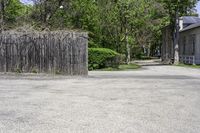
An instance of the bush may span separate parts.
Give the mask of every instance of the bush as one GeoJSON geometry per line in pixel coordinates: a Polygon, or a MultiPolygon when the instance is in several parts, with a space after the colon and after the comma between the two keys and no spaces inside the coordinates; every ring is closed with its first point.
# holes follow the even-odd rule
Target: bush
{"type": "Polygon", "coordinates": [[[118,67],[118,66],[120,63],[120,56],[121,58],[120,54],[110,49],[104,48],[90,48],[88,49],[89,63],[89,70],[99,69],[107,67],[118,67]]]}
{"type": "Polygon", "coordinates": [[[98,43],[97,45],[94,41],[90,40],[88,43],[88,47],[91,48],[98,48],[98,43]]]}

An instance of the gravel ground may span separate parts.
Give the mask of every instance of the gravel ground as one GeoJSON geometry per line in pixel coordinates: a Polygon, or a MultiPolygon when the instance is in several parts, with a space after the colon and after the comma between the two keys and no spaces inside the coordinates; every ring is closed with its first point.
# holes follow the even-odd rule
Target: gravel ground
{"type": "Polygon", "coordinates": [[[9,74],[10,75],[0,74],[0,133],[200,133],[200,70],[195,69],[170,66],[144,66],[142,69],[134,71],[106,72],[90,72],[88,77],[73,77],[38,75],[17,75],[9,74]]]}

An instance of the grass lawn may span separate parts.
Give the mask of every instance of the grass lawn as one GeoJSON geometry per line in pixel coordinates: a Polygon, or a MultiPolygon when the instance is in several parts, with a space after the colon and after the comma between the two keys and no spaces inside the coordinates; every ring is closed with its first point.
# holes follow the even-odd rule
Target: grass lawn
{"type": "Polygon", "coordinates": [[[193,65],[183,64],[179,64],[175,66],[183,67],[196,68],[200,68],[200,65],[193,65]]]}
{"type": "Polygon", "coordinates": [[[131,70],[135,70],[140,68],[140,66],[136,64],[128,64],[130,65],[122,64],[124,65],[119,65],[119,67],[117,68],[108,67],[108,68],[99,69],[97,70],[104,71],[120,71],[131,70]]]}

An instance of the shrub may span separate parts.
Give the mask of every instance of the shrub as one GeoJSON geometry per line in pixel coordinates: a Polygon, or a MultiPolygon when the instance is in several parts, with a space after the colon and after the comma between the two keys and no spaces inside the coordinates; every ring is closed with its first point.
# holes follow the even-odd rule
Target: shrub
{"type": "Polygon", "coordinates": [[[94,41],[90,40],[88,43],[88,47],[91,48],[98,48],[98,43],[97,45],[94,41]]]}
{"type": "Polygon", "coordinates": [[[38,70],[35,68],[33,68],[32,71],[32,73],[36,73],[34,74],[38,73],[38,70]]]}
{"type": "Polygon", "coordinates": [[[22,73],[22,70],[19,68],[18,68],[14,71],[17,73],[22,73]]]}
{"type": "Polygon", "coordinates": [[[88,49],[89,63],[89,70],[99,69],[107,67],[117,67],[120,63],[120,56],[121,58],[120,54],[110,49],[104,48],[90,48],[88,49]]]}

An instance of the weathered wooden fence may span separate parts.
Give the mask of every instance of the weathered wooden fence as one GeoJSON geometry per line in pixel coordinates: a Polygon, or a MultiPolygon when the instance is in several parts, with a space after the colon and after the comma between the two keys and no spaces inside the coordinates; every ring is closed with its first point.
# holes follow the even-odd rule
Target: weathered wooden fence
{"type": "Polygon", "coordinates": [[[23,72],[34,72],[59,73],[69,75],[87,75],[88,71],[88,54],[87,50],[88,44],[87,33],[69,32],[64,31],[46,32],[22,32],[10,31],[6,31],[0,34],[0,72],[17,72],[15,71],[23,72]]]}

